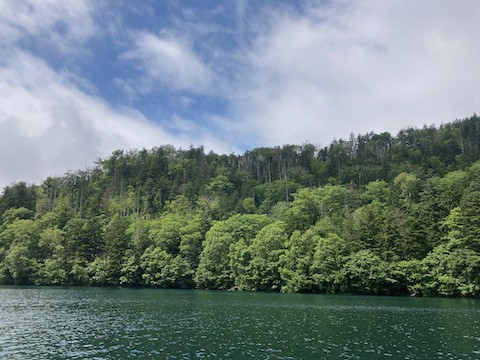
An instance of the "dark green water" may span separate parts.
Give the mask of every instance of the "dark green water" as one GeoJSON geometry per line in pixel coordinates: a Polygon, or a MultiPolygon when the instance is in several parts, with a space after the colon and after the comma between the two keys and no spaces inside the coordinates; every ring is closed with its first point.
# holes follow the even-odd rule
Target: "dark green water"
{"type": "Polygon", "coordinates": [[[480,300],[471,300],[402,298],[242,293],[139,289],[57,288],[32,288],[0,287],[0,359],[280,359],[480,359],[480,300]]]}

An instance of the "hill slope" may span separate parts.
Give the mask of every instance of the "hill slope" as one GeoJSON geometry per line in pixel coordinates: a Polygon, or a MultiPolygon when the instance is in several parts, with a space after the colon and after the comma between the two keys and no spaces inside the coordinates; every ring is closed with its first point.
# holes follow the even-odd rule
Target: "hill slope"
{"type": "Polygon", "coordinates": [[[360,135],[337,141],[322,149],[310,144],[255,149],[240,155],[205,154],[202,147],[183,150],[167,146],[138,151],[116,151],[109,158],[97,161],[94,167],[47,179],[40,186],[17,183],[5,188],[0,199],[0,283],[62,285],[71,284],[207,288],[273,291],[471,296],[480,295],[480,118],[475,116],[441,126],[402,130],[396,137],[388,133],[360,135]]]}

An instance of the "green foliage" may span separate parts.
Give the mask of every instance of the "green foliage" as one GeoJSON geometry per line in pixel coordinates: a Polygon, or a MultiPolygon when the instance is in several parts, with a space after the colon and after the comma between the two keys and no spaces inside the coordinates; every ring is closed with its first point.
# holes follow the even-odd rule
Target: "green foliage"
{"type": "Polygon", "coordinates": [[[460,242],[453,240],[450,243],[444,244],[438,246],[422,260],[418,260],[402,261],[394,264],[391,275],[398,281],[398,292],[402,293],[406,292],[412,295],[419,296],[455,296],[478,297],[480,293],[480,254],[470,249],[462,248],[460,242]]]}
{"type": "Polygon", "coordinates": [[[0,235],[0,246],[4,247],[4,249],[8,249],[10,246],[18,244],[26,246],[30,254],[34,257],[37,253],[38,247],[38,235],[36,223],[32,220],[16,220],[9,224],[8,224],[0,235]]]}
{"type": "Polygon", "coordinates": [[[65,233],[66,245],[66,250],[69,255],[80,260],[84,259],[89,262],[93,260],[96,254],[100,251],[103,241],[103,232],[104,216],[98,216],[90,219],[86,219],[75,217],[69,220],[65,225],[63,229],[65,233]]]}
{"type": "Polygon", "coordinates": [[[146,285],[161,287],[165,287],[174,283],[174,279],[168,270],[168,264],[171,262],[172,258],[166,251],[158,247],[152,246],[147,248],[140,260],[140,265],[144,271],[142,277],[146,285]]]}
{"type": "Polygon", "coordinates": [[[288,233],[292,233],[296,230],[305,231],[317,221],[324,213],[322,198],[324,192],[323,188],[311,189],[304,188],[306,189],[300,189],[294,196],[294,200],[288,212],[284,212],[284,219],[288,233]]]}
{"type": "Polygon", "coordinates": [[[33,219],[34,213],[33,211],[23,207],[19,207],[21,208],[12,208],[4,211],[1,217],[1,221],[0,222],[3,226],[3,228],[7,225],[11,223],[16,220],[24,220],[33,219]]]}
{"type": "Polygon", "coordinates": [[[391,201],[392,194],[387,182],[382,180],[376,180],[371,182],[366,185],[364,190],[361,195],[360,198],[367,203],[374,202],[372,201],[377,201],[381,203],[387,203],[391,201]]]}
{"type": "Polygon", "coordinates": [[[464,296],[474,297],[480,295],[480,256],[477,252],[467,248],[460,248],[451,245],[441,245],[438,247],[423,260],[425,268],[425,280],[419,288],[420,292],[425,295],[464,296]]]}
{"type": "Polygon", "coordinates": [[[461,296],[479,296],[480,209],[480,119],[475,116],[444,125],[402,130],[397,135],[368,133],[334,141],[329,147],[320,148],[310,144],[257,148],[240,155],[205,154],[203,147],[178,149],[168,145],[140,151],[115,151],[110,157],[96,162],[94,167],[45,179],[39,186],[16,183],[6,187],[0,196],[0,284],[135,286],[224,289],[264,291],[461,296]]]}
{"type": "Polygon", "coordinates": [[[387,251],[391,250],[389,242],[388,226],[389,224],[389,209],[382,203],[376,200],[367,205],[356,209],[352,215],[352,232],[350,237],[359,249],[370,249],[383,254],[388,258],[390,257],[387,251]]]}
{"type": "Polygon", "coordinates": [[[242,239],[248,246],[259,231],[271,221],[266,215],[257,215],[245,214],[243,215],[236,215],[224,221],[215,222],[206,234],[202,252],[199,258],[199,263],[195,277],[195,281],[198,287],[203,288],[228,289],[235,286],[233,270],[229,263],[229,254],[231,246],[242,239]]]}
{"type": "Polygon", "coordinates": [[[284,245],[288,238],[286,234],[283,222],[276,222],[262,228],[252,242],[248,249],[250,259],[247,268],[246,266],[247,273],[241,274],[244,279],[241,284],[237,284],[241,288],[248,290],[261,291],[279,291],[282,285],[279,272],[280,268],[280,259],[284,251],[284,245]]]}
{"type": "Polygon", "coordinates": [[[174,257],[158,247],[151,246],[145,251],[140,260],[140,265],[143,270],[142,278],[145,284],[149,286],[160,287],[167,287],[184,288],[191,287],[192,283],[191,279],[193,274],[193,269],[190,268],[188,262],[179,255],[174,257]]]}
{"type": "Polygon", "coordinates": [[[388,293],[389,285],[394,281],[388,277],[388,267],[387,263],[381,260],[380,257],[370,250],[361,250],[350,255],[337,275],[336,282],[339,284],[341,292],[353,293],[376,294],[383,294],[388,293]]]}
{"type": "Polygon", "coordinates": [[[125,286],[136,286],[143,285],[142,275],[143,273],[141,265],[141,260],[137,252],[131,249],[126,251],[120,271],[121,275],[119,279],[120,285],[125,286]]]}
{"type": "Polygon", "coordinates": [[[285,243],[285,249],[279,260],[280,262],[279,270],[282,283],[282,292],[301,292],[312,291],[313,282],[310,271],[312,265],[315,248],[318,239],[314,237],[313,231],[310,230],[303,234],[299,231],[295,231],[285,243]]]}
{"type": "Polygon", "coordinates": [[[330,234],[325,237],[321,237],[317,241],[311,269],[313,284],[318,291],[327,293],[342,292],[346,290],[341,283],[340,273],[348,259],[351,249],[349,249],[349,245],[346,241],[335,234],[330,234]]]}
{"type": "Polygon", "coordinates": [[[0,216],[2,216],[5,211],[9,209],[16,208],[25,208],[31,211],[35,211],[36,201],[37,200],[36,187],[32,185],[30,186],[23,182],[19,182],[11,185],[3,189],[3,193],[0,198],[0,216]]]}
{"type": "Polygon", "coordinates": [[[460,223],[462,227],[462,239],[464,246],[477,252],[480,252],[480,181],[474,180],[466,190],[464,195],[460,203],[460,223]]]}
{"type": "Polygon", "coordinates": [[[419,180],[415,175],[406,172],[402,172],[394,178],[393,183],[395,192],[402,206],[408,206],[410,202],[414,200],[418,195],[419,180]]]}
{"type": "Polygon", "coordinates": [[[18,285],[34,284],[39,266],[38,262],[32,256],[30,249],[26,244],[16,243],[11,246],[8,253],[5,258],[5,266],[12,278],[14,283],[18,285]]]}
{"type": "Polygon", "coordinates": [[[59,249],[58,254],[50,258],[46,259],[43,265],[40,269],[38,278],[35,284],[48,285],[68,285],[70,281],[69,275],[70,265],[68,262],[66,257],[61,255],[62,249],[59,249]]]}
{"type": "Polygon", "coordinates": [[[149,234],[149,242],[171,254],[175,254],[178,250],[181,239],[180,229],[187,224],[187,219],[178,216],[174,214],[164,214],[159,220],[152,222],[149,234]]]}

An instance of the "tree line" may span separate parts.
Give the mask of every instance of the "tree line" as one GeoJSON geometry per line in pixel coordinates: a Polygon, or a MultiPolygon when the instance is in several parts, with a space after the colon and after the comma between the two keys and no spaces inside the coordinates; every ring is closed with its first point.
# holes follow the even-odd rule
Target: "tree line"
{"type": "Polygon", "coordinates": [[[0,197],[0,284],[128,286],[264,291],[408,295],[479,296],[480,290],[480,118],[474,116],[446,124],[401,130],[395,137],[387,133],[350,136],[349,140],[334,140],[327,148],[308,144],[254,149],[241,155],[206,153],[202,146],[179,149],[169,146],[137,151],[115,151],[109,158],[97,160],[92,167],[45,179],[39,186],[19,182],[6,187],[0,197]]]}

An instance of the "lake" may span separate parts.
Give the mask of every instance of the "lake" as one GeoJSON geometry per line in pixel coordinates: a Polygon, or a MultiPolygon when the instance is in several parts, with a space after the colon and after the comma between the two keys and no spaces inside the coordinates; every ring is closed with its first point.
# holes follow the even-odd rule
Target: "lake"
{"type": "Polygon", "coordinates": [[[26,287],[0,287],[0,359],[221,359],[384,359],[388,357],[394,359],[480,359],[480,300],[341,296],[143,289],[26,287]]]}

